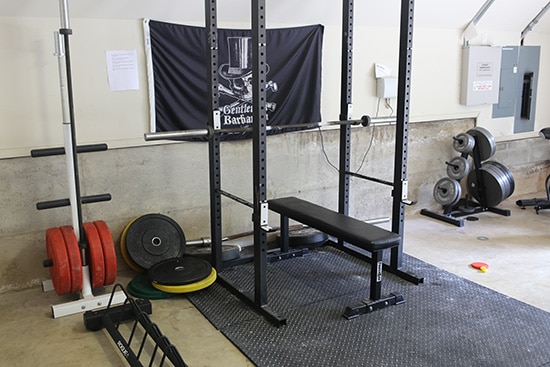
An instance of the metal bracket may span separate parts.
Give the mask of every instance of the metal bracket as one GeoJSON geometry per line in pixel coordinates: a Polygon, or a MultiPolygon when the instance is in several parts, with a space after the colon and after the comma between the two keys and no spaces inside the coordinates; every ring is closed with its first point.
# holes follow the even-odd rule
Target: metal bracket
{"type": "Polygon", "coordinates": [[[406,205],[412,205],[416,204],[416,201],[409,200],[408,197],[408,180],[402,180],[402,189],[401,202],[406,205]]]}
{"type": "Polygon", "coordinates": [[[220,111],[218,110],[214,110],[213,113],[213,122],[214,130],[220,130],[221,128],[221,124],[220,111]]]}
{"type": "Polygon", "coordinates": [[[351,120],[352,119],[353,111],[353,104],[351,103],[350,102],[347,106],[347,120],[351,120]]]}
{"type": "MultiPolygon", "coordinates": [[[[87,311],[91,311],[103,308],[107,306],[111,297],[111,294],[106,294],[102,295],[87,298],[83,298],[72,302],[51,306],[52,314],[53,318],[57,318],[71,315],[87,311]]],[[[126,299],[124,292],[115,292],[112,300],[112,304],[122,304],[126,299]]]]}
{"type": "Polygon", "coordinates": [[[260,204],[260,224],[263,228],[264,227],[268,226],[268,203],[266,202],[264,202],[260,204]]]}
{"type": "Polygon", "coordinates": [[[408,200],[408,180],[402,180],[402,191],[401,200],[404,201],[408,200]]]}

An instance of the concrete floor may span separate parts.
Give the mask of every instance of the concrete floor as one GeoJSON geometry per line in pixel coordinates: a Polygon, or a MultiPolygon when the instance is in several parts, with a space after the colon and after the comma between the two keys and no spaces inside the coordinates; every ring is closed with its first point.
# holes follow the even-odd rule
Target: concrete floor
{"type": "MultiPolygon", "coordinates": [[[[542,211],[538,214],[531,208],[522,211],[510,199],[499,206],[511,209],[512,217],[505,217],[491,213],[478,214],[479,221],[466,221],[464,227],[457,227],[420,215],[411,215],[405,222],[405,252],[453,273],[550,312],[550,210],[542,211]],[[468,266],[474,261],[485,261],[491,266],[485,274],[468,266]]],[[[59,297],[53,292],[45,292],[36,287],[27,290],[6,292],[0,296],[0,366],[123,366],[127,365],[106,331],[90,332],[85,329],[82,314],[52,319],[50,306],[73,300],[73,296],[59,297]]],[[[154,300],[151,319],[178,349],[185,361],[191,366],[253,366],[250,362],[227,340],[183,297],[164,300],[154,300]]],[[[126,285],[132,274],[119,274],[118,281],[126,285]]]]}

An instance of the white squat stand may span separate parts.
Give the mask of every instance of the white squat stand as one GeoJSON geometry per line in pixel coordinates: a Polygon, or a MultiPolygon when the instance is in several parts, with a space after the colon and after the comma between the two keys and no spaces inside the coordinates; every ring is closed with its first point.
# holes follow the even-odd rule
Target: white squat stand
{"type": "MultiPolygon", "coordinates": [[[[79,244],[82,235],[81,230],[82,218],[80,208],[80,196],[78,188],[79,185],[77,175],[75,134],[73,116],[72,93],[71,86],[66,83],[71,79],[70,68],[70,59],[68,53],[68,36],[73,32],[70,28],[67,0],[59,0],[61,24],[60,32],[55,32],[56,55],[58,59],[61,95],[61,102],[63,122],[65,152],[70,193],[70,199],[73,229],[79,244]]],[[[94,296],[92,292],[89,267],[86,263],[85,251],[81,251],[82,261],[82,289],[80,293],[80,300],[52,306],[52,314],[55,318],[98,309],[113,305],[123,303],[126,299],[124,292],[120,291],[113,294],[94,296]]],[[[43,291],[49,291],[54,289],[52,280],[43,281],[43,291]]]]}

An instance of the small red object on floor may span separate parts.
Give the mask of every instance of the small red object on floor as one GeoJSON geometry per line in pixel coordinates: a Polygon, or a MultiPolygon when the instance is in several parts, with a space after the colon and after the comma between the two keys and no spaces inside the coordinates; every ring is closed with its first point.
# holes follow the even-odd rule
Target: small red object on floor
{"type": "Polygon", "coordinates": [[[489,267],[490,266],[486,263],[484,262],[474,262],[470,264],[473,268],[478,269],[485,273],[489,267]]]}

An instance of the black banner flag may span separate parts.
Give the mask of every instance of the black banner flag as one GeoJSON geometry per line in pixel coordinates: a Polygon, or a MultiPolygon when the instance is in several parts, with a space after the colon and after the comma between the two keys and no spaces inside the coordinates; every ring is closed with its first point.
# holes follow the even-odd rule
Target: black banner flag
{"type": "MultiPolygon", "coordinates": [[[[197,129],[205,128],[208,120],[207,55],[207,41],[205,28],[148,20],[148,27],[151,58],[149,68],[152,72],[153,92],[154,107],[152,111],[154,122],[151,127],[155,131],[167,131],[197,129]]],[[[320,104],[323,25],[301,27],[267,30],[267,74],[266,81],[268,126],[308,123],[321,121],[320,104]]],[[[218,72],[221,128],[243,127],[252,124],[252,44],[249,30],[218,29],[219,68],[218,72]]]]}

